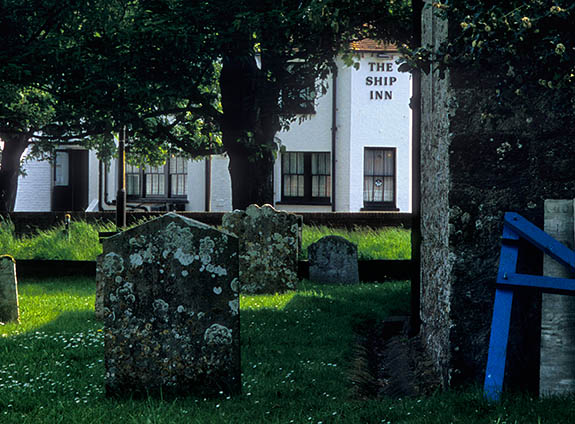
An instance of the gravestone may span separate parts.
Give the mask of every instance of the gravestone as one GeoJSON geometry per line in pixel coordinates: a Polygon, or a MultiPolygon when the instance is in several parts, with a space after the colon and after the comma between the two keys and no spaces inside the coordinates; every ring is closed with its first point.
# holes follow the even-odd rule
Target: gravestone
{"type": "MultiPolygon", "coordinates": [[[[542,293],[541,334],[540,395],[565,395],[575,392],[575,297],[556,294],[542,293]]],[[[571,249],[574,245],[574,200],[563,200],[547,199],[545,202],[544,231],[571,249]]],[[[543,266],[544,275],[548,276],[566,278],[574,278],[573,274],[562,265],[548,256],[545,256],[543,266]]]]}
{"type": "Polygon", "coordinates": [[[11,322],[19,322],[19,311],[17,285],[16,268],[15,260],[10,256],[5,255],[0,257],[0,322],[4,323],[11,322]]]}
{"type": "Polygon", "coordinates": [[[104,240],[100,270],[104,296],[106,389],[107,396],[172,395],[195,395],[208,396],[237,393],[241,390],[238,261],[238,241],[236,237],[199,222],[171,213],[104,240]]]}
{"type": "Polygon", "coordinates": [[[329,235],[322,238],[308,247],[309,265],[309,278],[313,281],[330,284],[351,284],[359,282],[357,246],[344,238],[336,235],[329,235]]]}
{"type": "Polygon", "coordinates": [[[97,256],[96,261],[96,277],[95,275],[96,283],[95,308],[95,315],[96,319],[100,320],[104,319],[103,291],[102,268],[102,263],[104,256],[102,254],[97,256]]]}
{"type": "Polygon", "coordinates": [[[245,211],[237,210],[224,215],[222,221],[222,228],[238,236],[239,240],[239,264],[240,280],[242,293],[256,294],[261,293],[275,293],[295,289],[298,281],[297,271],[300,228],[302,224],[301,216],[282,211],[278,211],[269,205],[258,206],[250,205],[245,211]]]}

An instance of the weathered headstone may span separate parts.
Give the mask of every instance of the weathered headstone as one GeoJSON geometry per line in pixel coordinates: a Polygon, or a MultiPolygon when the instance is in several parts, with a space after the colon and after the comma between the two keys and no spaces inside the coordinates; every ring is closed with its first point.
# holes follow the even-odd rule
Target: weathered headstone
{"type": "Polygon", "coordinates": [[[244,211],[236,210],[223,216],[222,225],[224,229],[238,236],[239,242],[240,259],[239,264],[241,288],[243,293],[275,293],[297,288],[297,269],[299,238],[299,231],[302,224],[301,216],[282,211],[278,211],[269,205],[258,206],[251,205],[244,211]]]}
{"type": "Polygon", "coordinates": [[[331,284],[351,284],[359,282],[357,246],[344,238],[336,235],[329,235],[322,238],[308,247],[309,267],[309,278],[313,281],[331,284]]]}
{"type": "Polygon", "coordinates": [[[102,279],[102,262],[105,255],[98,255],[96,259],[96,277],[95,275],[96,283],[95,310],[95,315],[96,319],[100,320],[104,320],[104,307],[103,303],[104,301],[104,297],[103,293],[104,287],[103,288],[104,283],[102,279]]]}
{"type": "MultiPolygon", "coordinates": [[[[542,293],[541,336],[540,395],[563,395],[575,392],[575,298],[570,296],[542,293]]],[[[545,200],[544,231],[568,247],[572,249],[574,244],[574,200],[545,200]]],[[[573,274],[558,262],[545,255],[543,265],[544,275],[565,278],[574,278],[573,274]]]]}
{"type": "Polygon", "coordinates": [[[15,261],[12,257],[5,255],[0,257],[0,322],[19,322],[19,311],[16,270],[15,261]]]}
{"type": "Polygon", "coordinates": [[[192,395],[211,396],[221,392],[229,394],[237,393],[241,390],[238,261],[238,241],[236,237],[196,221],[170,213],[105,240],[100,268],[104,297],[106,389],[107,395],[192,395]]]}

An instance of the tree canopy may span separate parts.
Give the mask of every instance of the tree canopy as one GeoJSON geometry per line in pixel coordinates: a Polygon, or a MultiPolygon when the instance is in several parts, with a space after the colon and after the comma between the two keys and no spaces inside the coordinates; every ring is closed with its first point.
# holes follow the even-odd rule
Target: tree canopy
{"type": "Polygon", "coordinates": [[[374,0],[228,1],[191,2],[183,0],[5,0],[0,9],[0,33],[5,41],[0,47],[0,137],[4,142],[3,158],[0,167],[0,211],[13,206],[15,162],[31,141],[37,152],[47,151],[63,143],[81,143],[105,153],[113,150],[111,134],[127,127],[131,153],[154,159],[173,149],[196,157],[218,149],[221,132],[222,148],[229,156],[235,207],[244,207],[253,202],[272,202],[271,178],[276,149],[275,133],[293,117],[284,107],[288,87],[293,90],[304,88],[327,75],[334,66],[334,56],[346,50],[352,40],[367,37],[400,40],[409,38],[409,2],[394,0],[383,2],[374,0]]]}
{"type": "Polygon", "coordinates": [[[437,49],[427,45],[412,51],[408,59],[409,65],[429,70],[429,64],[433,62],[438,70],[461,67],[486,70],[496,77],[494,96],[501,107],[494,112],[501,114],[511,113],[514,108],[529,107],[533,99],[532,94],[537,93],[554,99],[553,106],[555,110],[571,117],[575,111],[575,32],[572,27],[575,20],[575,3],[571,1],[555,0],[543,0],[531,1],[513,0],[504,2],[479,0],[451,1],[447,0],[428,3],[439,17],[449,19],[450,38],[437,49]]]}

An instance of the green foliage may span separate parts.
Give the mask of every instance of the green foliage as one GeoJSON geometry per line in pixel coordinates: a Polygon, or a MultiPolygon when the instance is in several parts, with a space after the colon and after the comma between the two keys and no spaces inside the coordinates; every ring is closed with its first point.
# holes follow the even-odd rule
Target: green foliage
{"type": "Polygon", "coordinates": [[[450,19],[450,40],[436,49],[426,46],[411,52],[408,62],[413,67],[420,67],[427,71],[431,62],[440,72],[444,69],[464,67],[490,73],[496,80],[493,95],[497,109],[495,113],[511,113],[513,108],[528,108],[533,100],[532,94],[539,93],[553,99],[553,111],[571,117],[575,111],[575,33],[572,28],[575,17],[575,5],[572,1],[552,0],[525,1],[517,0],[501,2],[493,1],[467,0],[462,2],[444,1],[433,2],[430,6],[439,17],[450,19]]]}
{"type": "Polygon", "coordinates": [[[307,250],[308,246],[326,235],[338,235],[357,245],[358,247],[358,258],[363,260],[378,259],[409,259],[411,256],[411,246],[410,231],[402,228],[390,227],[379,229],[374,229],[367,227],[357,227],[353,230],[349,230],[319,226],[304,226],[302,234],[302,257],[307,259],[307,250]]]}

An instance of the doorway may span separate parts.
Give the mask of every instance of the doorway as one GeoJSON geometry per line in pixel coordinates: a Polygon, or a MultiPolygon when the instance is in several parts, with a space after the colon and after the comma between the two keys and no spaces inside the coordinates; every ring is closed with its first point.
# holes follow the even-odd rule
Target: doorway
{"type": "Polygon", "coordinates": [[[85,211],[88,205],[88,187],[89,171],[88,150],[69,150],[57,150],[55,153],[54,163],[52,199],[52,211],[85,211]]]}

